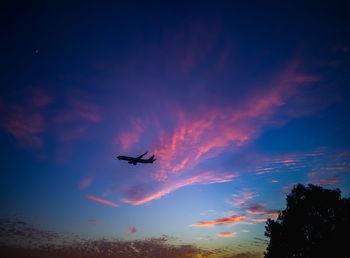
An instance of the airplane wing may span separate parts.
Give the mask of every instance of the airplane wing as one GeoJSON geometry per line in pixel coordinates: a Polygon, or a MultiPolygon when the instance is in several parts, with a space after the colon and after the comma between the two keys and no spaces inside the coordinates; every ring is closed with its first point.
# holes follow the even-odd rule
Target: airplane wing
{"type": "Polygon", "coordinates": [[[145,153],[135,158],[135,160],[136,162],[140,160],[142,157],[148,153],[148,151],[145,152],[145,153]]]}

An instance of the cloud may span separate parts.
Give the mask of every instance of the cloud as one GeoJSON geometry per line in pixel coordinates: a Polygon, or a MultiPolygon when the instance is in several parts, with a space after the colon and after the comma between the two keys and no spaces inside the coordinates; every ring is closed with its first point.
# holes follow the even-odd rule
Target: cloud
{"type": "Polygon", "coordinates": [[[135,227],[133,226],[128,225],[127,234],[129,236],[130,236],[136,233],[137,231],[135,227]]]}
{"type": "Polygon", "coordinates": [[[53,118],[53,122],[55,126],[56,133],[62,141],[67,141],[78,138],[85,134],[91,125],[98,123],[102,121],[102,116],[97,105],[85,99],[86,98],[83,93],[76,94],[76,92],[73,96],[69,96],[67,106],[59,110],[53,118]]]}
{"type": "Polygon", "coordinates": [[[279,215],[279,211],[268,211],[270,212],[266,212],[261,215],[268,216],[278,216],[279,215]]]}
{"type": "Polygon", "coordinates": [[[7,111],[5,115],[1,117],[0,126],[2,128],[16,139],[20,147],[34,149],[42,149],[44,146],[44,134],[47,129],[47,120],[45,117],[45,108],[49,105],[53,103],[53,98],[39,88],[31,88],[16,96],[21,99],[25,96],[25,100],[21,102],[19,101],[14,104],[10,103],[5,103],[7,111]]]}
{"type": "Polygon", "coordinates": [[[49,230],[44,230],[34,227],[28,223],[23,219],[15,217],[9,218],[0,218],[0,246],[5,245],[8,243],[15,243],[19,244],[25,242],[32,243],[31,246],[34,247],[39,243],[46,243],[52,241],[56,241],[62,238],[59,233],[49,230]]]}
{"type": "MultiPolygon", "coordinates": [[[[189,105],[180,103],[172,98],[164,98],[162,91],[155,93],[158,99],[166,99],[168,103],[164,103],[161,110],[157,110],[156,115],[138,114],[136,119],[130,123],[129,127],[118,134],[116,138],[122,149],[130,149],[136,145],[149,144],[143,135],[148,136],[150,131],[156,136],[152,142],[151,152],[156,155],[157,161],[154,165],[155,172],[147,171],[142,175],[147,183],[143,188],[139,189],[137,179],[126,182],[130,186],[123,186],[124,192],[121,201],[135,205],[143,204],[162,197],[182,187],[202,183],[195,175],[202,164],[208,160],[216,157],[225,151],[234,151],[250,143],[260,136],[266,127],[281,126],[291,119],[311,114],[303,112],[294,112],[304,105],[299,102],[299,96],[307,85],[319,80],[316,76],[300,72],[299,60],[294,59],[290,62],[284,70],[280,70],[275,78],[271,78],[269,83],[260,87],[252,87],[233,104],[220,101],[226,97],[218,95],[218,101],[207,103],[196,99],[189,105]],[[153,178],[149,179],[150,173],[153,178]],[[156,122],[150,124],[151,120],[156,122]],[[153,179],[159,182],[151,181],[153,179]]],[[[287,167],[295,170],[298,164],[298,159],[293,157],[281,157],[269,166],[258,167],[256,172],[259,176],[268,173],[276,172],[287,167]]],[[[265,212],[262,208],[254,207],[252,202],[248,208],[252,212],[265,212]]],[[[231,181],[231,178],[221,178],[222,182],[231,181]]],[[[213,170],[213,178],[220,172],[213,170]]]]}
{"type": "Polygon", "coordinates": [[[234,174],[220,175],[222,176],[215,175],[215,173],[211,171],[206,171],[208,172],[203,172],[195,176],[188,178],[174,181],[166,185],[163,185],[161,189],[154,192],[145,196],[140,196],[138,191],[136,196],[131,196],[131,198],[121,198],[121,201],[135,205],[140,205],[152,201],[152,200],[161,198],[161,197],[170,193],[180,188],[191,185],[196,184],[205,184],[218,183],[229,182],[233,180],[238,175],[234,174]]]}
{"type": "Polygon", "coordinates": [[[338,175],[337,176],[338,171],[336,170],[341,170],[345,169],[343,167],[339,167],[331,168],[326,167],[326,168],[317,169],[322,171],[318,172],[312,172],[308,173],[309,181],[309,183],[325,186],[323,185],[339,185],[340,181],[340,179],[338,175]]]}
{"type": "Polygon", "coordinates": [[[206,256],[212,252],[204,250],[189,244],[175,244],[171,242],[171,238],[164,236],[157,238],[151,238],[142,240],[124,241],[113,238],[98,238],[88,239],[85,237],[74,234],[64,233],[59,233],[48,230],[42,230],[35,227],[22,220],[6,218],[0,218],[0,253],[5,257],[39,257],[52,257],[60,258],[69,257],[84,257],[88,258],[107,257],[159,257],[159,253],[163,257],[188,257],[206,256]]]}
{"type": "Polygon", "coordinates": [[[338,176],[333,176],[333,177],[321,179],[319,183],[321,185],[338,185],[340,184],[340,180],[338,176]]]}
{"type": "Polygon", "coordinates": [[[251,231],[247,230],[244,229],[241,231],[246,233],[251,231]]]}
{"type": "Polygon", "coordinates": [[[265,205],[265,204],[261,202],[257,202],[245,201],[247,202],[243,204],[242,207],[243,208],[247,211],[246,212],[253,214],[259,214],[264,213],[265,205]]]}
{"type": "Polygon", "coordinates": [[[251,219],[252,221],[257,222],[264,222],[268,220],[266,219],[251,219]]]}
{"type": "Polygon", "coordinates": [[[89,176],[90,177],[87,177],[83,179],[82,180],[79,184],[78,186],[80,190],[81,189],[82,190],[87,188],[92,184],[93,180],[93,178],[89,176]]]}
{"type": "MultiPolygon", "coordinates": [[[[198,109],[194,108],[187,110],[183,107],[174,107],[172,114],[175,125],[173,130],[161,130],[159,141],[156,145],[153,151],[160,161],[160,169],[153,175],[157,179],[163,181],[173,174],[181,174],[191,169],[208,158],[215,157],[228,148],[233,149],[247,144],[259,136],[265,126],[273,124],[280,124],[281,120],[277,120],[275,117],[281,109],[285,111],[288,100],[296,96],[302,89],[301,84],[314,82],[316,78],[307,75],[295,74],[298,66],[297,62],[292,62],[285,73],[272,86],[250,92],[245,98],[240,99],[236,105],[226,105],[220,104],[208,106],[204,105],[200,105],[198,109]]],[[[290,165],[291,161],[285,160],[285,165],[290,165]]],[[[267,172],[267,167],[264,172],[260,170],[260,173],[267,172]]],[[[286,113],[284,117],[289,117],[286,113]]]]}
{"type": "Polygon", "coordinates": [[[299,83],[311,83],[319,81],[321,79],[317,76],[313,75],[298,75],[295,77],[295,81],[299,83]]]}
{"type": "Polygon", "coordinates": [[[238,233],[236,232],[223,232],[215,234],[219,237],[233,237],[238,233]]]}
{"type": "Polygon", "coordinates": [[[122,150],[128,150],[132,145],[137,144],[141,135],[144,131],[144,128],[143,128],[141,119],[134,119],[134,118],[130,120],[131,128],[131,130],[126,131],[128,132],[123,132],[119,134],[116,138],[117,142],[121,144],[122,150]]]}
{"type": "MultiPolygon", "coordinates": [[[[235,194],[233,195],[233,199],[228,201],[231,205],[240,209],[248,213],[249,214],[256,214],[264,216],[278,216],[279,212],[275,210],[266,210],[266,204],[263,202],[254,202],[250,200],[254,198],[257,196],[257,193],[250,191],[244,191],[239,194],[235,194]]],[[[262,218],[260,219],[251,219],[251,221],[258,222],[267,220],[262,218]]]]}
{"type": "Polygon", "coordinates": [[[101,114],[100,116],[99,108],[94,104],[86,100],[83,100],[80,96],[77,96],[73,97],[69,97],[68,100],[68,105],[67,109],[63,109],[54,119],[56,123],[61,124],[59,123],[63,123],[74,122],[72,121],[78,120],[97,123],[101,121],[102,119],[101,114]]]}
{"type": "Polygon", "coordinates": [[[99,198],[94,196],[88,195],[87,194],[86,198],[100,202],[111,206],[118,207],[119,205],[115,203],[99,198]]]}
{"type": "Polygon", "coordinates": [[[8,118],[2,125],[2,128],[15,137],[20,145],[24,147],[38,149],[43,147],[43,134],[45,130],[46,126],[45,127],[44,117],[39,113],[31,113],[30,111],[26,110],[21,107],[18,107],[13,109],[8,118]]]}
{"type": "Polygon", "coordinates": [[[257,169],[258,172],[255,174],[257,175],[269,173],[273,171],[275,169],[273,168],[260,168],[262,169],[257,169]]]}
{"type": "Polygon", "coordinates": [[[226,218],[225,218],[212,221],[205,221],[190,225],[190,226],[203,227],[211,227],[215,225],[230,224],[228,225],[236,224],[245,223],[243,220],[249,217],[245,215],[234,215],[226,218]]]}
{"type": "Polygon", "coordinates": [[[233,194],[234,199],[228,202],[231,204],[231,205],[239,207],[243,205],[249,200],[254,198],[258,195],[256,194],[258,193],[250,191],[252,192],[242,192],[239,194],[233,194]]]}
{"type": "Polygon", "coordinates": [[[252,199],[256,197],[258,193],[252,192],[242,192],[239,194],[234,194],[233,197],[234,197],[232,200],[228,201],[232,206],[237,207],[243,210],[248,213],[253,214],[260,214],[265,212],[265,203],[261,202],[257,202],[249,201],[252,199]]]}
{"type": "Polygon", "coordinates": [[[22,148],[34,149],[39,150],[43,150],[45,146],[45,141],[48,136],[53,136],[65,141],[78,137],[85,134],[91,123],[97,123],[103,121],[98,106],[85,99],[84,94],[71,94],[67,97],[68,101],[66,105],[57,107],[54,109],[50,108],[53,103],[65,103],[61,100],[55,99],[46,92],[40,88],[30,88],[13,94],[17,98],[11,102],[4,102],[0,103],[7,109],[6,115],[1,115],[0,127],[15,138],[18,145],[22,148]]]}

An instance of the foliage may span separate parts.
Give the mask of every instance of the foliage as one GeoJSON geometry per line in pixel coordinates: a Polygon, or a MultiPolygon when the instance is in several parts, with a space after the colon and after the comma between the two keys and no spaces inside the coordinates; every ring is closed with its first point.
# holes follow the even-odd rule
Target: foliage
{"type": "Polygon", "coordinates": [[[347,236],[350,231],[350,199],[341,198],[341,193],[339,189],[335,190],[324,189],[320,186],[310,184],[306,187],[298,183],[287,197],[287,204],[286,209],[281,212],[276,221],[269,219],[266,226],[265,237],[271,238],[265,254],[265,258],[301,257],[350,257],[350,247],[347,236]]]}

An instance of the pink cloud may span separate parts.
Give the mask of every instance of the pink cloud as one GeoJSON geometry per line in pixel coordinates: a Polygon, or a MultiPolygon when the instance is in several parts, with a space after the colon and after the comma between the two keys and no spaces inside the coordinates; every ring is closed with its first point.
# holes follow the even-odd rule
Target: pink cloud
{"type": "Polygon", "coordinates": [[[134,144],[138,143],[139,139],[141,135],[144,131],[141,119],[132,119],[130,125],[131,123],[131,130],[128,130],[130,131],[120,133],[117,137],[117,142],[121,144],[122,150],[127,150],[134,144]]]}
{"type": "Polygon", "coordinates": [[[188,178],[180,180],[176,180],[168,184],[163,185],[161,189],[154,192],[154,193],[141,197],[137,196],[132,198],[122,198],[121,201],[135,205],[143,204],[151,201],[155,199],[158,199],[180,188],[191,185],[196,184],[202,184],[219,183],[232,181],[238,174],[230,174],[218,176],[215,176],[215,173],[211,171],[206,171],[208,172],[203,172],[195,176],[188,178]]]}
{"type": "MultiPolygon", "coordinates": [[[[282,71],[278,77],[271,81],[269,86],[263,85],[256,90],[248,93],[234,104],[226,105],[222,103],[215,103],[211,105],[193,105],[190,109],[185,106],[173,105],[165,106],[170,122],[170,128],[167,119],[165,123],[159,120],[153,125],[158,131],[158,136],[154,143],[152,152],[156,155],[157,161],[155,166],[156,170],[152,175],[158,182],[158,187],[146,187],[137,191],[137,195],[122,197],[123,202],[139,205],[162,197],[182,187],[195,184],[201,182],[193,174],[197,166],[210,158],[214,158],[224,151],[231,150],[236,150],[256,139],[267,126],[281,126],[290,119],[307,114],[303,113],[293,113],[295,106],[299,104],[298,97],[306,84],[314,82],[317,78],[297,72],[299,62],[293,61],[284,72],[282,71]],[[284,115],[283,123],[277,116],[284,115]]],[[[140,141],[140,135],[147,131],[146,123],[147,119],[142,117],[138,123],[140,129],[135,131],[133,126],[118,138],[123,148],[127,148],[140,141]]],[[[297,169],[299,158],[281,158],[257,171],[259,175],[268,172],[278,172],[278,169],[288,167],[292,169],[297,169]]],[[[217,182],[231,181],[231,179],[220,178],[217,182]]],[[[262,210],[250,210],[250,212],[265,212],[262,210]]],[[[217,178],[213,174],[211,178],[217,178]]]]}
{"type": "Polygon", "coordinates": [[[86,100],[82,99],[82,96],[78,96],[74,97],[68,97],[68,106],[65,108],[60,110],[53,119],[53,123],[55,124],[56,132],[61,140],[68,141],[80,137],[85,134],[91,125],[102,121],[102,116],[97,105],[86,100]]]}
{"type": "Polygon", "coordinates": [[[55,122],[59,124],[64,123],[75,121],[79,119],[83,121],[92,122],[96,123],[101,121],[102,119],[101,115],[100,115],[98,107],[94,104],[87,101],[76,98],[70,98],[69,101],[69,108],[68,108],[57,115],[54,119],[55,122]]]}
{"type": "Polygon", "coordinates": [[[343,168],[341,166],[340,169],[333,168],[327,169],[329,168],[322,168],[318,170],[322,170],[319,172],[314,172],[308,173],[308,175],[310,183],[321,185],[339,185],[340,181],[340,179],[338,175],[337,174],[338,170],[343,170],[343,168]]]}
{"type": "Polygon", "coordinates": [[[3,123],[2,126],[5,130],[16,138],[21,146],[25,147],[34,148],[43,148],[43,134],[45,130],[45,126],[44,117],[39,113],[29,113],[28,111],[18,107],[14,112],[10,114],[8,120],[3,123]]]}
{"type": "Polygon", "coordinates": [[[241,231],[246,233],[251,231],[247,230],[244,229],[241,231]]]}
{"type": "Polygon", "coordinates": [[[86,198],[96,201],[109,205],[114,207],[118,207],[119,205],[115,203],[99,198],[94,196],[88,195],[87,194],[86,198]]]}
{"type": "Polygon", "coordinates": [[[230,204],[234,206],[240,206],[244,205],[247,201],[256,197],[258,193],[250,191],[252,192],[242,192],[239,194],[234,194],[233,197],[234,197],[233,200],[229,201],[230,204]]]}
{"type": "Polygon", "coordinates": [[[338,176],[332,176],[334,177],[325,178],[320,180],[319,183],[321,185],[339,185],[340,181],[340,180],[338,176]]]}
{"type": "Polygon", "coordinates": [[[16,139],[19,146],[25,148],[42,149],[44,146],[44,135],[46,132],[47,126],[47,122],[45,118],[45,108],[53,102],[53,98],[39,88],[29,88],[29,89],[19,93],[18,99],[24,97],[24,101],[13,104],[2,102],[1,104],[2,108],[6,108],[7,111],[1,120],[0,127],[10,134],[16,139]]]}
{"type": "Polygon", "coordinates": [[[215,234],[219,237],[233,237],[238,233],[236,232],[222,232],[215,234]]]}
{"type": "Polygon", "coordinates": [[[321,79],[317,76],[311,75],[298,75],[295,77],[295,81],[299,83],[311,83],[319,81],[321,79]]]}
{"type": "Polygon", "coordinates": [[[256,171],[260,171],[255,174],[258,175],[269,173],[273,171],[275,169],[273,168],[262,168],[264,169],[259,169],[256,171]]]}
{"type": "Polygon", "coordinates": [[[81,190],[85,189],[91,185],[93,181],[93,178],[89,176],[89,177],[84,178],[79,184],[78,186],[81,190]]]}
{"type": "Polygon", "coordinates": [[[54,100],[52,96],[50,96],[44,92],[44,91],[39,88],[32,88],[30,91],[31,96],[29,99],[30,106],[31,105],[37,107],[45,107],[54,102],[54,100]]]}
{"type": "MultiPolygon", "coordinates": [[[[156,145],[153,151],[160,161],[160,169],[153,175],[156,179],[163,181],[173,174],[180,174],[194,167],[199,163],[211,157],[215,157],[224,150],[240,147],[255,139],[261,132],[266,125],[276,123],[274,117],[281,107],[285,106],[288,100],[301,91],[300,80],[296,80],[296,75],[294,75],[295,65],[293,63],[285,75],[270,88],[256,91],[239,101],[236,106],[201,106],[199,111],[193,110],[189,111],[179,108],[173,112],[177,115],[175,128],[172,132],[164,131],[160,134],[159,141],[156,145]]],[[[287,166],[296,165],[291,160],[283,160],[279,161],[287,166]]],[[[312,83],[310,77],[306,83],[312,83]]],[[[305,75],[304,82],[309,76],[305,75]]],[[[265,172],[259,171],[259,175],[265,172]]]]}
{"type": "Polygon", "coordinates": [[[298,183],[295,182],[291,183],[287,185],[282,187],[281,190],[283,194],[290,194],[288,193],[292,190],[293,186],[297,184],[298,183]]]}

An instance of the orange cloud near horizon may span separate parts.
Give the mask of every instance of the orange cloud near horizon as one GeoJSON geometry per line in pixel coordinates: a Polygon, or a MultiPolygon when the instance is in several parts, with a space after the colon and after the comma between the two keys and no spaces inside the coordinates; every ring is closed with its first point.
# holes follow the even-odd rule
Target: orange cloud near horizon
{"type": "Polygon", "coordinates": [[[236,232],[222,232],[215,234],[219,237],[233,237],[238,233],[236,232]]]}
{"type": "Polygon", "coordinates": [[[261,215],[268,216],[278,216],[279,214],[279,212],[266,212],[261,215]]]}
{"type": "Polygon", "coordinates": [[[264,222],[268,220],[266,219],[252,219],[252,221],[257,222],[264,222]]]}
{"type": "Polygon", "coordinates": [[[119,207],[119,205],[115,203],[99,198],[91,195],[87,195],[86,198],[100,202],[114,207],[119,207]]]}
{"type": "Polygon", "coordinates": [[[194,224],[189,225],[191,226],[206,227],[211,227],[215,225],[224,224],[232,224],[245,223],[240,221],[249,217],[245,215],[234,215],[227,218],[220,219],[212,221],[205,221],[194,224]]]}
{"type": "Polygon", "coordinates": [[[136,233],[137,231],[135,227],[133,226],[128,225],[127,234],[129,236],[130,236],[136,233]]]}

